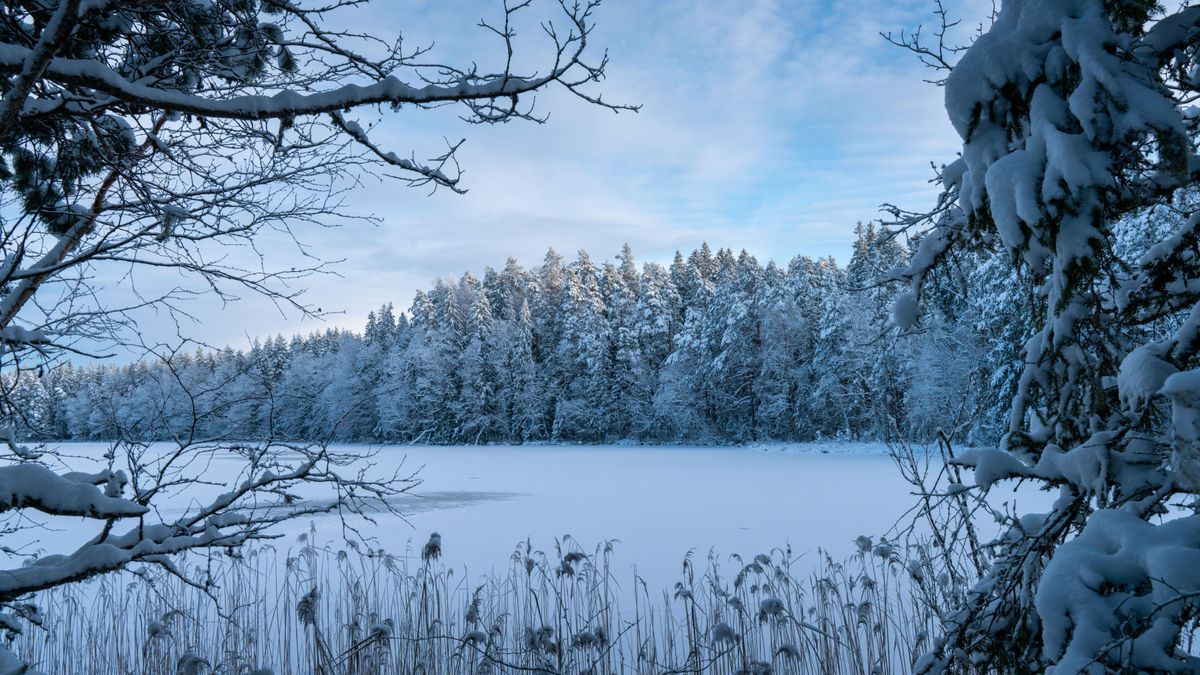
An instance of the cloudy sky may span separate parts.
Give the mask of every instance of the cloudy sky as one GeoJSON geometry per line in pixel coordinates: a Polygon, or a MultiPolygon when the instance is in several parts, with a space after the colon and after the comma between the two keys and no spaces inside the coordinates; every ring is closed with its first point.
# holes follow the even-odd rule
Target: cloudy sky
{"type": "MultiPolygon", "coordinates": [[[[607,0],[597,13],[593,43],[608,47],[611,61],[602,91],[606,100],[640,104],[641,113],[616,115],[559,92],[545,93],[536,104],[549,121],[484,127],[462,124],[452,111],[403,111],[385,119],[376,138],[404,155],[433,156],[445,148],[443,139],[468,139],[460,153],[467,195],[412,189],[370,178],[352,197],[353,209],[378,216],[382,223],[300,234],[312,250],[328,259],[340,259],[339,276],[310,279],[307,301],[335,314],[321,322],[284,314],[253,298],[223,309],[196,306],[203,323],[188,332],[210,343],[243,345],[249,336],[306,332],[334,325],[360,329],[368,311],[388,301],[407,308],[414,292],[436,278],[501,266],[510,255],[528,267],[538,263],[549,246],[569,257],[586,248],[595,259],[610,258],[627,241],[641,260],[668,261],[676,249],[687,251],[704,242],[782,261],[799,254],[847,259],[854,222],[878,217],[883,202],[919,209],[933,199],[930,162],[953,158],[957,139],[945,116],[939,89],[922,81],[932,75],[904,51],[886,44],[878,32],[913,28],[931,20],[929,2],[769,0],[607,0]]],[[[490,0],[423,0],[401,3],[382,0],[353,18],[382,37],[402,33],[410,43],[436,42],[433,55],[449,62],[503,57],[496,43],[473,25],[482,18],[495,18],[499,4],[490,0]]],[[[535,62],[545,54],[546,42],[533,30],[518,35],[525,57],[535,62]]],[[[978,7],[959,3],[956,8],[967,24],[978,21],[978,7]]]]}

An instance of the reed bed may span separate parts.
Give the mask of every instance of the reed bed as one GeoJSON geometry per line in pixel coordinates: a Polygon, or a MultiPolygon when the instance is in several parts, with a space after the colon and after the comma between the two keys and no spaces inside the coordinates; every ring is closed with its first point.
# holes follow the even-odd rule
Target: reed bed
{"type": "Polygon", "coordinates": [[[423,550],[398,556],[353,545],[320,545],[305,534],[289,549],[262,544],[225,556],[184,558],[177,574],[157,568],[128,572],[41,593],[30,600],[40,608],[43,626],[16,637],[12,648],[46,673],[274,674],[369,675],[380,673],[640,673],[710,673],[719,674],[818,673],[868,675],[906,672],[935,625],[935,615],[923,607],[918,586],[895,546],[859,537],[857,554],[839,563],[822,553],[817,563],[781,548],[747,559],[685,556],[673,588],[653,588],[633,574],[623,584],[612,571],[613,543],[588,549],[566,536],[545,553],[524,542],[516,547],[506,568],[474,581],[440,561],[440,538],[433,537],[423,550]]]}

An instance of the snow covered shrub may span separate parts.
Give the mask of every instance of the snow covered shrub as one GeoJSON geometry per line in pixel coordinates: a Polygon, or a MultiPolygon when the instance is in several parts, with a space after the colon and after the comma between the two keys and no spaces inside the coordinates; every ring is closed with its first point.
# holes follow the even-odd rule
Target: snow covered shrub
{"type": "MultiPolygon", "coordinates": [[[[923,672],[1196,672],[1200,661],[1183,646],[1196,614],[1200,579],[1200,516],[1196,513],[1200,454],[1200,214],[1195,207],[1197,119],[1190,105],[1200,88],[1200,6],[1165,10],[1146,0],[1013,0],[1004,2],[990,27],[964,52],[945,80],[946,108],[963,142],[961,157],[940,171],[944,192],[937,209],[903,224],[924,231],[910,265],[894,276],[911,283],[910,299],[920,299],[931,279],[960,255],[983,255],[1009,260],[1035,303],[1025,322],[1019,377],[999,447],[972,450],[950,461],[974,469],[976,492],[1007,480],[1035,481],[1059,493],[1048,513],[1001,515],[1009,529],[990,547],[971,547],[981,562],[979,579],[945,615],[944,629],[920,664],[923,672]]],[[[897,325],[915,327],[911,301],[898,306],[897,325]]]]}

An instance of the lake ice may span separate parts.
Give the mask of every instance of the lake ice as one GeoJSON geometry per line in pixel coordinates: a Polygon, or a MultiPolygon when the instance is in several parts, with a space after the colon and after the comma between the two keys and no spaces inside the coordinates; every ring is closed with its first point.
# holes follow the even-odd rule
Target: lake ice
{"type": "MultiPolygon", "coordinates": [[[[605,540],[615,540],[614,572],[619,582],[633,579],[634,570],[652,586],[670,587],[689,549],[702,559],[713,549],[722,560],[732,553],[748,556],[786,546],[815,562],[818,547],[840,559],[851,553],[855,536],[886,534],[916,501],[883,446],[867,444],[801,444],[742,447],[627,446],[338,446],[342,450],[378,450],[375,460],[380,476],[399,466],[420,470],[421,483],[398,504],[406,518],[383,517],[363,531],[392,553],[415,556],[432,531],[442,534],[443,562],[476,576],[507,565],[515,546],[529,538],[535,548],[551,552],[555,538],[568,534],[588,550],[605,540]]],[[[50,552],[62,552],[95,524],[56,519],[51,530],[22,533],[50,552]]],[[[279,530],[286,545],[315,525],[319,539],[333,543],[340,534],[335,517],[292,522],[279,530]]],[[[1045,493],[1015,492],[996,488],[993,503],[1018,500],[1023,509],[1040,508],[1051,500],[1045,493]]],[[[204,477],[235,476],[239,462],[233,457],[218,458],[204,477]]],[[[82,458],[100,456],[104,444],[65,444],[68,454],[82,458]]],[[[216,486],[197,486],[191,496],[220,492],[216,486]]],[[[187,503],[178,499],[162,512],[166,518],[187,503]]],[[[78,458],[70,468],[86,468],[88,461],[78,458]]]]}

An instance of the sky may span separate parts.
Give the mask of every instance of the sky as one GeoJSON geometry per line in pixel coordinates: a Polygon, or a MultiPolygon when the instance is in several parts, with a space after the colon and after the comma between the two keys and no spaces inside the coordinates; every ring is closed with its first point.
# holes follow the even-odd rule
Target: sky
{"type": "MultiPolygon", "coordinates": [[[[445,150],[445,140],[467,139],[459,154],[467,194],[404,187],[395,181],[367,176],[349,200],[353,211],[378,217],[380,222],[297,232],[312,252],[336,264],[337,275],[308,278],[305,300],[330,314],[322,320],[306,319],[251,297],[224,307],[202,298],[192,310],[200,321],[184,332],[210,344],[244,346],[250,338],[342,327],[360,330],[368,312],[388,301],[407,309],[414,293],[439,278],[501,266],[510,255],[529,268],[539,263],[549,246],[571,259],[584,248],[597,260],[611,258],[628,242],[639,260],[669,261],[675,250],[689,251],[704,242],[783,262],[797,255],[848,257],[855,222],[879,218],[883,202],[917,210],[933,202],[932,164],[951,161],[960,143],[946,117],[940,88],[923,81],[935,75],[878,35],[932,22],[931,2],[769,0],[606,0],[596,13],[592,44],[609,49],[607,80],[590,90],[610,101],[641,105],[641,112],[615,114],[557,90],[539,96],[536,109],[549,116],[544,124],[467,125],[452,111],[403,110],[387,116],[373,132],[374,141],[404,156],[431,157],[445,150]]],[[[382,38],[402,34],[409,44],[433,44],[432,58],[458,63],[478,59],[483,67],[504,56],[497,42],[474,25],[482,18],[496,18],[500,4],[491,0],[420,0],[402,3],[381,0],[347,17],[382,38]]],[[[532,26],[519,26],[517,52],[531,64],[545,61],[547,42],[532,26]]],[[[969,27],[982,16],[978,6],[950,5],[969,27]]],[[[293,255],[281,249],[281,266],[293,255]]],[[[548,12],[555,3],[537,0],[548,12]]]]}

